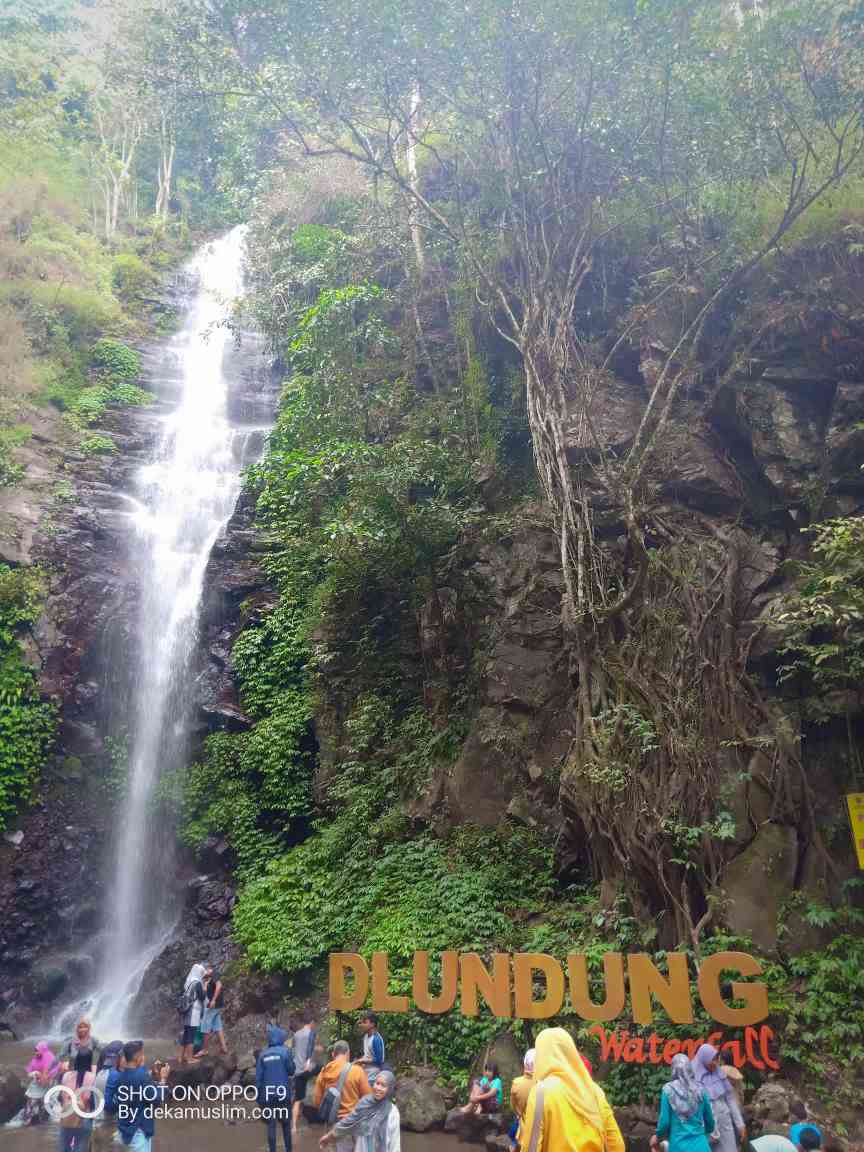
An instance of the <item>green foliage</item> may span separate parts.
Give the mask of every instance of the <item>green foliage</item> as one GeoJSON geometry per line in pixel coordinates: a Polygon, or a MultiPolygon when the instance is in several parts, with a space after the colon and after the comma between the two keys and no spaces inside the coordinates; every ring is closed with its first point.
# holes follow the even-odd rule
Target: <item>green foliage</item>
{"type": "Polygon", "coordinates": [[[80,451],[86,456],[90,457],[114,454],[117,450],[117,446],[114,440],[110,436],[103,434],[93,434],[88,436],[84,436],[79,443],[80,451]]]}
{"type": "Polygon", "coordinates": [[[133,253],[121,253],[114,258],[111,274],[111,282],[116,295],[125,303],[134,303],[151,294],[158,288],[159,278],[142,259],[133,253]]]}
{"type": "Polygon", "coordinates": [[[38,617],[44,587],[37,571],[0,565],[0,830],[20,805],[30,797],[34,783],[54,739],[56,724],[55,706],[40,699],[35,675],[25,662],[18,641],[20,630],[34,623],[38,617]]]}
{"type": "Polygon", "coordinates": [[[140,354],[114,338],[103,337],[95,342],[90,353],[91,364],[94,372],[103,382],[117,384],[139,377],[141,370],[140,354]]]}
{"type": "Polygon", "coordinates": [[[840,688],[858,689],[864,676],[864,518],[848,517],[824,522],[806,530],[813,536],[812,559],[794,564],[801,584],[793,597],[788,597],[778,618],[785,631],[785,641],[780,653],[786,658],[779,671],[781,681],[802,673],[822,692],[840,688]]]}
{"type": "MultiPolygon", "coordinates": [[[[365,826],[342,819],[271,863],[263,874],[249,881],[241,892],[235,914],[235,932],[255,964],[292,973],[308,968],[335,950],[384,951],[390,953],[394,991],[410,988],[409,962],[415,949],[426,949],[435,954],[447,949],[486,951],[507,949],[516,944],[518,914],[548,897],[551,889],[551,848],[522,828],[504,827],[495,832],[463,826],[445,842],[426,835],[408,841],[376,847],[365,826]]],[[[501,1026],[487,1014],[473,1022],[450,1016],[444,1021],[412,1014],[386,1019],[389,1040],[427,1044],[430,1056],[445,1073],[461,1076],[475,1053],[501,1026]]]]}

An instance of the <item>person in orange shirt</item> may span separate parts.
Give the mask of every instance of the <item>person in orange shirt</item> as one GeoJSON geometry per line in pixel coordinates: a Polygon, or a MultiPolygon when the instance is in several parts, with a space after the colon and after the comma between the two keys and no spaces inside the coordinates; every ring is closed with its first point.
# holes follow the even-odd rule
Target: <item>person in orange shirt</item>
{"type": "Polygon", "coordinates": [[[614,1152],[625,1152],[625,1144],[611,1108],[601,1088],[595,1084],[570,1034],[563,1029],[552,1028],[541,1031],[537,1038],[534,1079],[520,1133],[521,1152],[614,1152]]]}
{"type": "MultiPolygon", "coordinates": [[[[314,1106],[319,1109],[328,1088],[336,1086],[343,1068],[350,1062],[350,1049],[348,1043],[340,1040],[331,1047],[331,1061],[326,1064],[317,1077],[313,1098],[314,1106]]],[[[351,1064],[341,1094],[337,1116],[340,1120],[352,1112],[360,1100],[371,1093],[366,1073],[362,1065],[351,1064]]],[[[334,1152],[353,1152],[354,1142],[353,1138],[349,1137],[336,1143],[334,1152]]]]}

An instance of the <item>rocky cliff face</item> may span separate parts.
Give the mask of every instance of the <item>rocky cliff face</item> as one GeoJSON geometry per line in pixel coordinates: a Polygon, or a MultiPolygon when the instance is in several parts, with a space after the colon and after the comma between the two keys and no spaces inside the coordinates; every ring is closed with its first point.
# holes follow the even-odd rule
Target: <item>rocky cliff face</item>
{"type": "MultiPolygon", "coordinates": [[[[48,590],[43,615],[27,645],[44,689],[60,706],[60,737],[39,786],[39,797],[0,842],[0,1016],[20,1031],[50,1020],[58,1007],[93,984],[104,946],[99,934],[110,897],[115,807],[122,793],[113,738],[127,727],[139,589],[129,550],[132,476],[151,457],[164,407],[155,405],[109,413],[104,425],[118,446],[118,453],[93,459],[76,454],[59,417],[33,409],[38,430],[27,449],[25,482],[0,492],[0,562],[39,565],[47,577],[48,590]]],[[[227,666],[230,646],[240,626],[240,604],[263,585],[250,539],[251,503],[243,499],[223,538],[215,546],[206,578],[195,694],[193,747],[215,726],[245,724],[227,666]]],[[[144,986],[142,1008],[146,1012],[159,1001],[160,971],[173,978],[172,959],[185,950],[222,962],[232,955],[227,939],[233,893],[227,883],[227,865],[217,846],[199,862],[213,874],[202,876],[200,865],[181,854],[176,882],[188,903],[178,939],[144,986]]],[[[248,333],[231,355],[230,420],[239,428],[234,441],[241,465],[255,459],[276,406],[276,377],[261,371],[261,343],[248,333]]],[[[153,349],[142,348],[143,385],[154,375],[153,349]]],[[[164,305],[183,309],[182,296],[168,289],[164,305]]],[[[164,1006],[173,1004],[176,981],[160,992],[164,1006]]]]}

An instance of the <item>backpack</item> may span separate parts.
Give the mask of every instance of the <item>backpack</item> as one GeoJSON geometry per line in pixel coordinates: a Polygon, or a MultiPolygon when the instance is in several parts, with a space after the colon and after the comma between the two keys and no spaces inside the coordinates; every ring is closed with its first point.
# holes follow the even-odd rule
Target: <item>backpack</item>
{"type": "Polygon", "coordinates": [[[177,1004],[177,1011],[179,1015],[185,1016],[199,997],[198,989],[200,988],[203,994],[203,986],[198,982],[193,982],[189,987],[184,989],[178,997],[177,1004]]]}
{"type": "Polygon", "coordinates": [[[336,1084],[328,1088],[324,1095],[318,1112],[319,1120],[329,1126],[336,1123],[342,1095],[347,1077],[351,1068],[351,1064],[348,1060],[340,1073],[336,1084]]]}

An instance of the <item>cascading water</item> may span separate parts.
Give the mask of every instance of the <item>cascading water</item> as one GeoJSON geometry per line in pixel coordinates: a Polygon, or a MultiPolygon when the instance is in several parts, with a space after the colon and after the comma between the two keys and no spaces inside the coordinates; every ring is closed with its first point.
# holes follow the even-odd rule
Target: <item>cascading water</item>
{"type": "Polygon", "coordinates": [[[204,247],[187,269],[194,287],[185,326],[165,351],[176,360],[176,376],[166,372],[165,355],[157,359],[157,373],[164,387],[180,387],[179,399],[165,414],[153,461],[139,470],[130,517],[133,526],[132,569],[140,588],[136,667],[132,682],[127,792],[118,811],[114,873],[107,892],[105,950],[95,991],[65,1008],[54,1024],[58,1032],[67,1031],[78,1013],[87,1011],[98,1035],[122,1035],[127,1011],[149,964],[169,939],[177,916],[171,873],[171,830],[153,818],[153,797],[163,772],[183,765],[187,749],[193,663],[205,571],[211,550],[234,510],[240,490],[243,452],[237,453],[237,432],[228,421],[229,378],[225,367],[233,346],[233,333],[225,323],[233,301],[242,291],[243,227],[204,247]]]}

